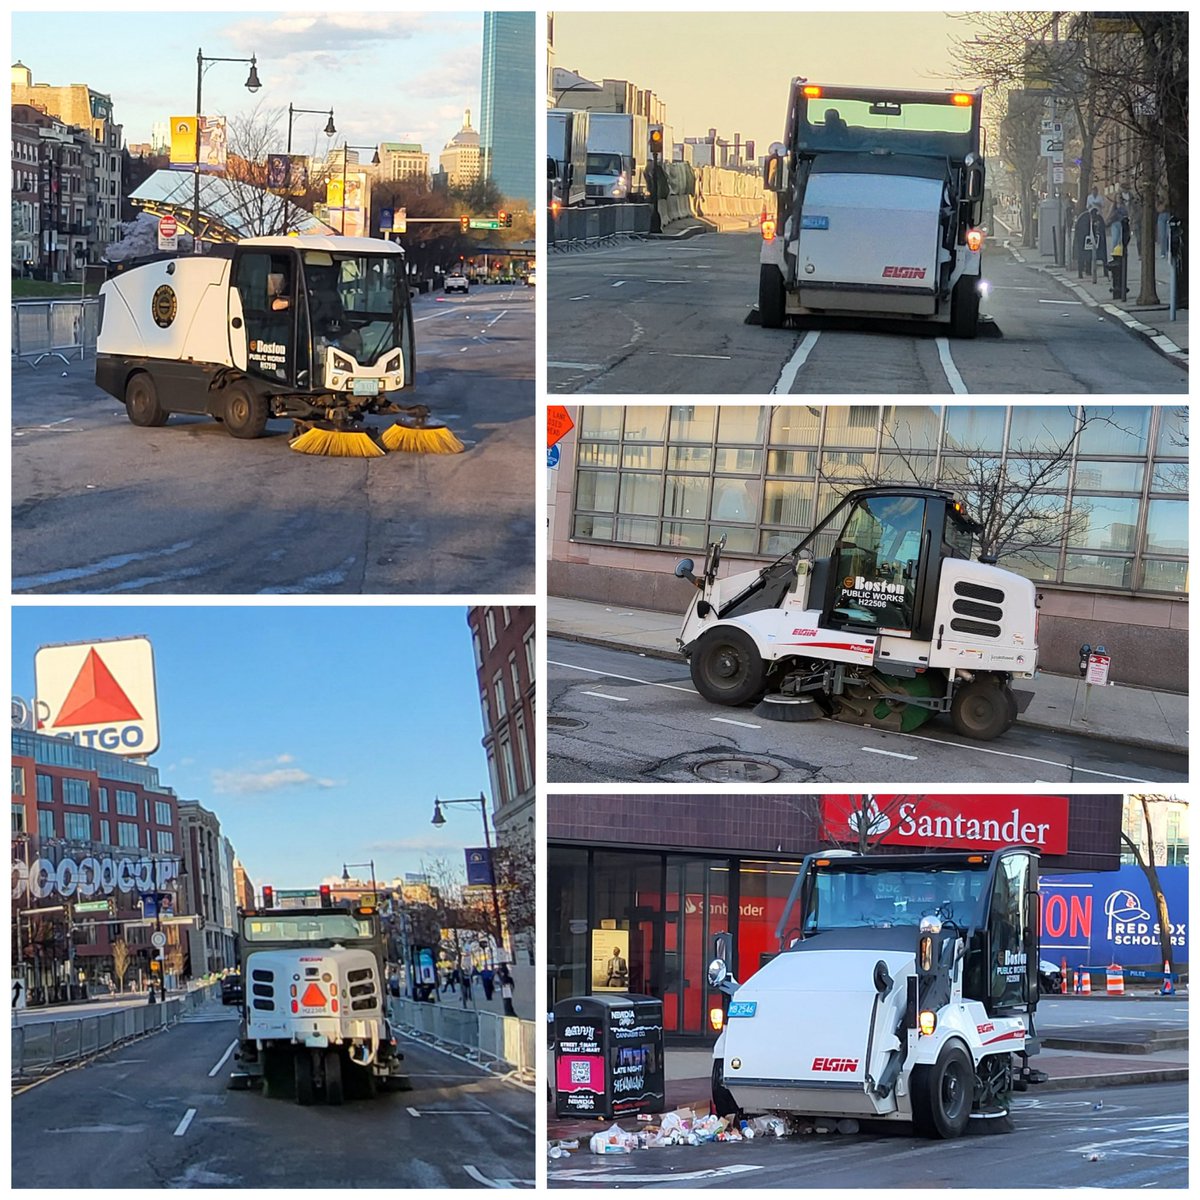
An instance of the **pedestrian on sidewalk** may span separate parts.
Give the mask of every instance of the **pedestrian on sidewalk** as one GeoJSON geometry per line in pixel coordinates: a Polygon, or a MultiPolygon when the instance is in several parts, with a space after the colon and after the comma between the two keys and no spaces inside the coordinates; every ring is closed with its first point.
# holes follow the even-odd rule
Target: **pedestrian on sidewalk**
{"type": "Polygon", "coordinates": [[[490,964],[486,964],[479,972],[480,981],[484,992],[486,1001],[490,1003],[493,999],[495,987],[495,974],[490,964]]]}
{"type": "Polygon", "coordinates": [[[464,1009],[471,1006],[472,1000],[472,994],[471,977],[468,971],[464,970],[460,972],[460,982],[461,1002],[464,1009]]]}
{"type": "Polygon", "coordinates": [[[497,971],[496,976],[500,985],[504,1015],[516,1017],[517,1015],[513,1004],[514,982],[507,963],[502,963],[497,971]]]}

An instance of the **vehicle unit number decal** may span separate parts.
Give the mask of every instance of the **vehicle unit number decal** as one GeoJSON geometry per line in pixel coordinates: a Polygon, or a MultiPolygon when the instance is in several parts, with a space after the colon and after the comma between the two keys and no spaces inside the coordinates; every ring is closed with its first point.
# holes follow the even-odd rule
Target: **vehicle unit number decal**
{"type": "Polygon", "coordinates": [[[826,215],[802,215],[801,222],[801,230],[829,230],[829,217],[826,215]]]}
{"type": "Polygon", "coordinates": [[[740,1017],[754,1017],[756,1010],[756,1001],[740,1001],[734,1000],[729,1003],[728,1014],[729,1018],[740,1017]]]}

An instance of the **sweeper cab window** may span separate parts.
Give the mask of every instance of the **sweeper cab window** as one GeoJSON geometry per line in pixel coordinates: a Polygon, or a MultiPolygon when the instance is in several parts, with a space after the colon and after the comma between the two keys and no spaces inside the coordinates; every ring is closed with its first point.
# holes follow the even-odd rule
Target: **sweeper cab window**
{"type": "Polygon", "coordinates": [[[372,918],[368,916],[360,917],[346,910],[297,910],[293,913],[275,913],[269,916],[251,916],[243,920],[242,935],[249,942],[263,943],[326,942],[332,940],[360,940],[372,938],[374,932],[372,918]]]}
{"type": "Polygon", "coordinates": [[[957,102],[948,93],[945,99],[909,99],[900,94],[841,94],[849,89],[801,88],[797,99],[799,119],[796,126],[796,145],[802,153],[842,152],[929,155],[960,161],[972,150],[978,150],[974,104],[957,102]]]}

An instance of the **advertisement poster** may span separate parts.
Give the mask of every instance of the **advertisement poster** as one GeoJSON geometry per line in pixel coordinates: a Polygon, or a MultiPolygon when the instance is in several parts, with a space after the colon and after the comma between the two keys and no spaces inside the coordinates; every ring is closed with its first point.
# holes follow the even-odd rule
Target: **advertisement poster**
{"type": "MultiPolygon", "coordinates": [[[[228,141],[225,117],[201,118],[200,127],[199,168],[201,172],[224,173],[227,163],[228,141]]],[[[196,170],[196,118],[192,116],[175,116],[170,119],[170,169],[175,170],[196,170]]]]}
{"type": "Polygon", "coordinates": [[[593,929],[591,939],[591,991],[596,992],[626,992],[629,985],[629,934],[627,930],[613,929],[593,929]]]}

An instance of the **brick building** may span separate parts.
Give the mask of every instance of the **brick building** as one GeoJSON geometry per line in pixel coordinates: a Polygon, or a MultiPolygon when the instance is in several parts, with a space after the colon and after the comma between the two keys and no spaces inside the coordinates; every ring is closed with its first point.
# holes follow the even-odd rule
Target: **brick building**
{"type": "Polygon", "coordinates": [[[188,930],[189,952],[193,973],[198,975],[222,970],[235,965],[234,936],[236,925],[236,906],[231,845],[222,835],[219,818],[195,800],[181,799],[178,803],[179,819],[187,871],[180,908],[181,914],[203,918],[188,930]]]}

